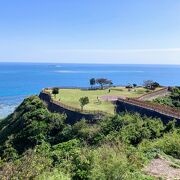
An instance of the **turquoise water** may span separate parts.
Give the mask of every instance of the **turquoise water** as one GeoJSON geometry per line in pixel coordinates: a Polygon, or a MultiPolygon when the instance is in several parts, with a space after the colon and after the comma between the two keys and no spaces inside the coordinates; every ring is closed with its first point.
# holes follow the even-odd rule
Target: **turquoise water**
{"type": "Polygon", "coordinates": [[[102,77],[111,79],[115,85],[125,85],[129,83],[136,83],[142,85],[143,81],[149,79],[156,81],[163,85],[169,85],[173,86],[178,85],[180,86],[180,66],[176,65],[111,65],[79,64],[44,64],[22,63],[0,63],[0,117],[5,116],[13,111],[16,106],[22,101],[24,97],[34,94],[38,94],[41,89],[45,87],[59,86],[84,87],[89,86],[89,79],[93,77],[98,78],[102,77]]]}

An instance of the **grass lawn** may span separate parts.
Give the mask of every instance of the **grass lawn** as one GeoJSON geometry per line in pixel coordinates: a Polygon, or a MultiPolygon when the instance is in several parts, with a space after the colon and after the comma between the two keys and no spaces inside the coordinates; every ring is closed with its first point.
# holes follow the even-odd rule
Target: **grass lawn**
{"type": "Polygon", "coordinates": [[[106,99],[103,99],[102,96],[111,96],[130,97],[137,97],[142,95],[146,93],[146,89],[140,87],[133,89],[130,91],[128,91],[128,89],[124,87],[112,87],[110,92],[109,93],[109,89],[99,90],[90,90],[70,89],[60,89],[58,94],[56,96],[52,95],[53,99],[57,100],[65,104],[76,108],[80,108],[79,98],[86,96],[89,98],[90,103],[85,106],[84,105],[84,110],[98,110],[106,112],[112,114],[114,114],[114,106],[111,102],[106,99]],[[100,101],[101,102],[98,102],[98,98],[100,101]]]}

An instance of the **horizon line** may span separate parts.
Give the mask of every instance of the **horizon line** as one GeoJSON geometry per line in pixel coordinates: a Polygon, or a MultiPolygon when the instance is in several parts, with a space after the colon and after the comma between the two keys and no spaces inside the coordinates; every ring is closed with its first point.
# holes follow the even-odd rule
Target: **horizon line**
{"type": "Polygon", "coordinates": [[[87,64],[92,65],[176,65],[180,66],[180,62],[179,64],[171,64],[167,63],[161,64],[163,63],[143,63],[145,64],[141,63],[90,63],[86,62],[88,63],[75,62],[77,63],[73,62],[56,62],[44,61],[46,62],[38,61],[37,62],[31,61],[6,61],[8,62],[3,61],[1,62],[0,60],[0,63],[4,63],[2,64],[9,63],[20,63],[29,64],[27,63],[32,64],[82,64],[87,65],[85,64],[89,65],[87,64]]]}

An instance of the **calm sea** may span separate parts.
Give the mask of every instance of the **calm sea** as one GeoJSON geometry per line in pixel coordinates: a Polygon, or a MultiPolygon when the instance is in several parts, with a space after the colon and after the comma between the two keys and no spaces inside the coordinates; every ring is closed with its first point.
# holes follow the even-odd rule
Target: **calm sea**
{"type": "Polygon", "coordinates": [[[150,79],[158,82],[162,85],[169,85],[173,86],[178,85],[180,86],[180,66],[176,65],[111,65],[79,64],[44,64],[22,63],[0,63],[0,117],[3,117],[12,112],[17,105],[22,101],[24,97],[34,94],[38,94],[41,89],[45,87],[59,86],[84,87],[89,86],[89,79],[93,77],[96,78],[102,78],[100,77],[111,79],[115,85],[125,85],[129,83],[136,83],[140,85],[146,80],[150,79]]]}

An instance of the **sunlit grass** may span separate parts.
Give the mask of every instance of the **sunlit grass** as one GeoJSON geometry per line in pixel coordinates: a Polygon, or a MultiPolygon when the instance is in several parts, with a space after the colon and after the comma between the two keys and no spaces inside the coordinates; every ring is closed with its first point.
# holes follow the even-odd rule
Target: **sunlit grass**
{"type": "Polygon", "coordinates": [[[86,96],[88,97],[90,102],[84,108],[84,110],[98,110],[106,112],[112,114],[114,114],[114,108],[115,108],[114,104],[110,101],[101,99],[101,97],[106,95],[111,96],[130,97],[137,97],[142,95],[146,93],[146,89],[140,87],[133,89],[130,91],[128,91],[128,89],[124,87],[111,87],[109,93],[109,89],[97,90],[91,90],[71,89],[60,89],[58,94],[56,96],[52,95],[53,99],[57,100],[69,106],[77,108],[80,108],[79,98],[86,96]]]}

